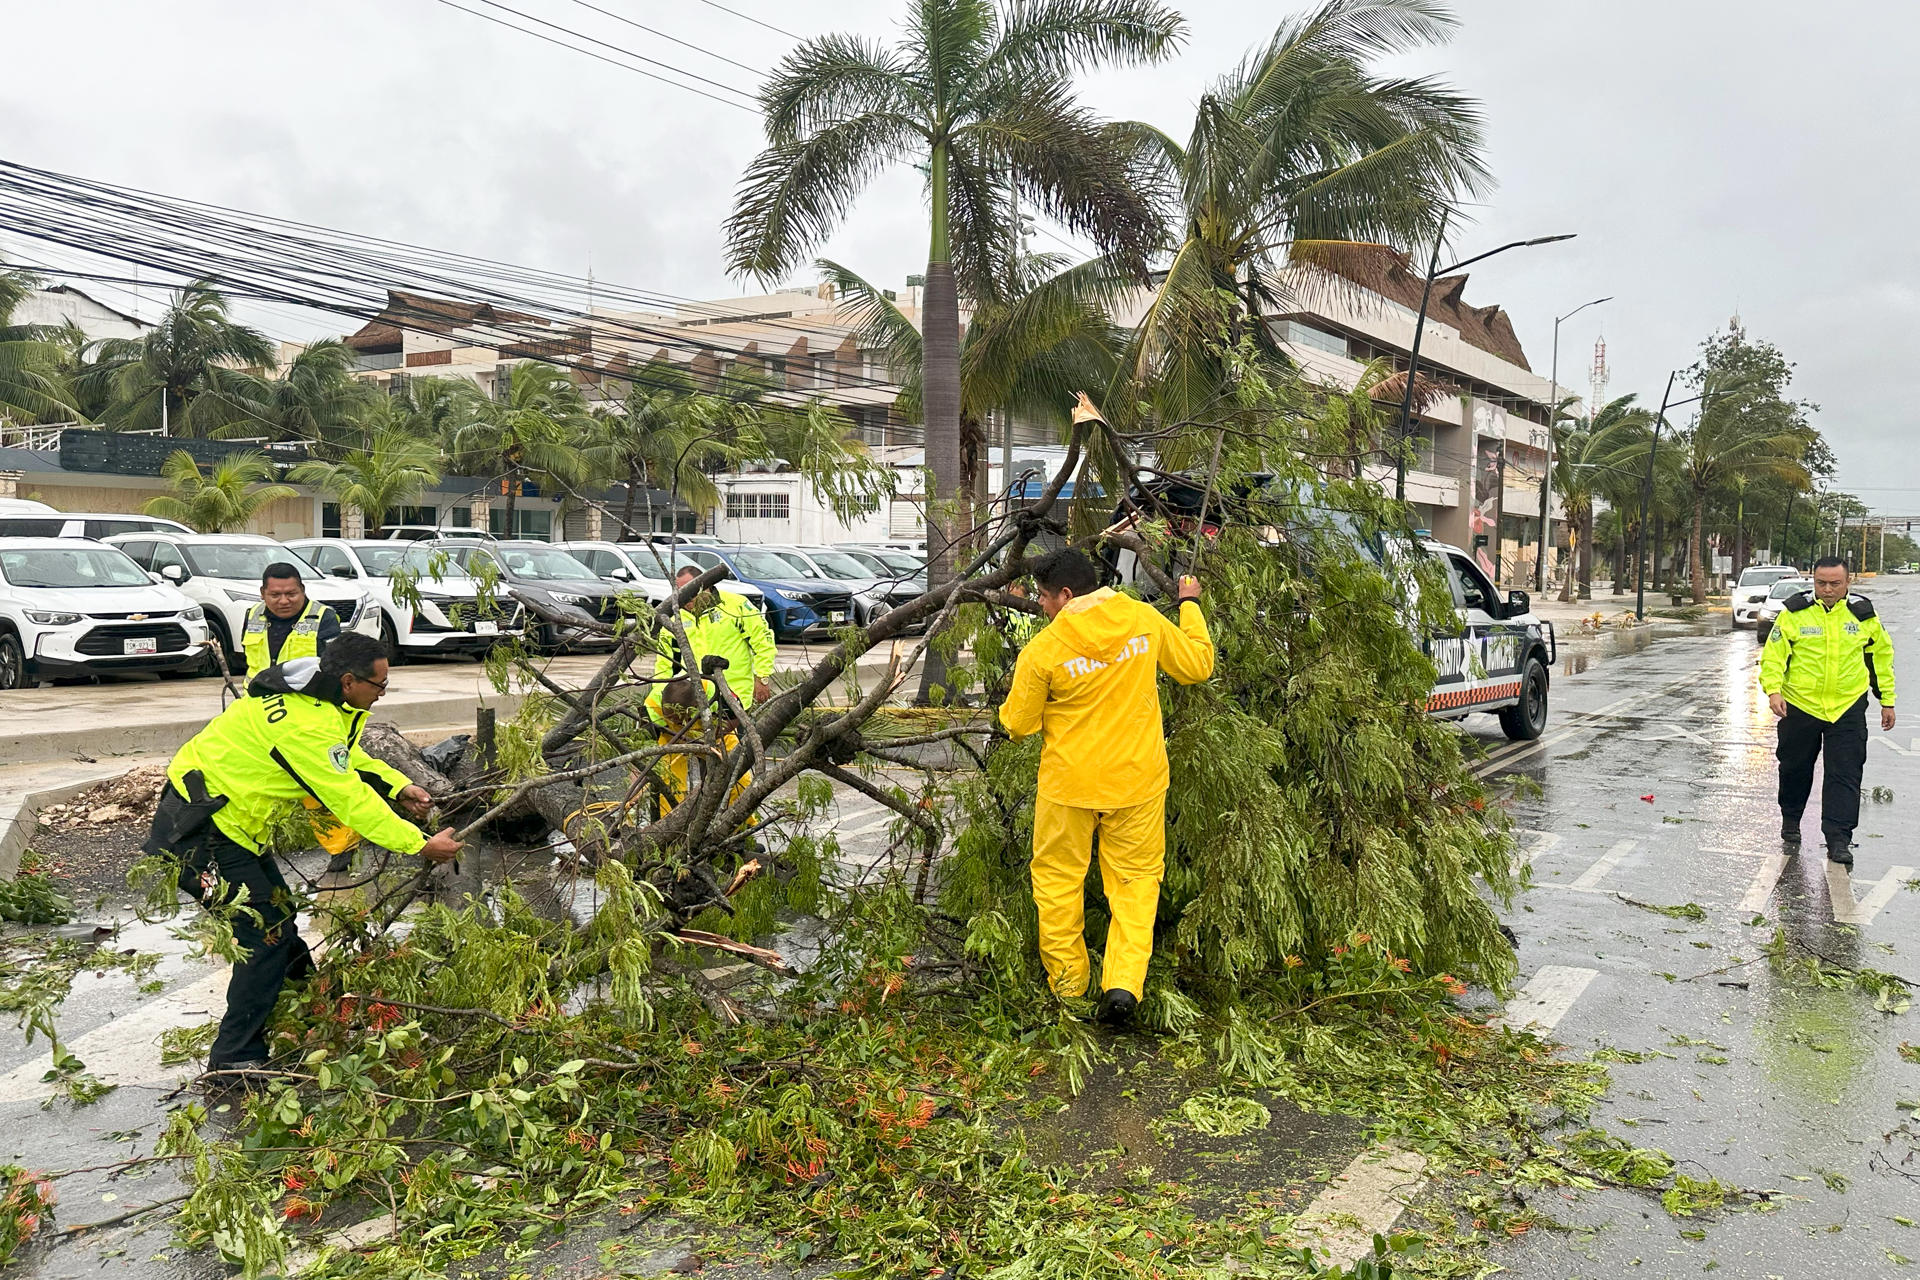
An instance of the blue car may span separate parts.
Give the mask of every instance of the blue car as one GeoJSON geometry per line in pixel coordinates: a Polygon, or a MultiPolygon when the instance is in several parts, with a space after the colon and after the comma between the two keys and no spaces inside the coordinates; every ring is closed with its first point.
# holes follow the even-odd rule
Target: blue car
{"type": "Polygon", "coordinates": [[[701,545],[678,547],[679,556],[704,568],[724,563],[737,579],[760,589],[767,618],[778,640],[804,640],[848,624],[853,617],[852,593],[829,580],[804,580],[792,564],[768,551],[752,547],[721,547],[701,545]]]}

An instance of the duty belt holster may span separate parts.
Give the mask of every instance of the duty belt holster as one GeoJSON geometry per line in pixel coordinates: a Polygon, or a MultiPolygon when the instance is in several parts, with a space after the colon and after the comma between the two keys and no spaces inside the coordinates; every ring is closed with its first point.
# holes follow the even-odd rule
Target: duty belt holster
{"type": "Polygon", "coordinates": [[[151,856],[171,856],[179,861],[179,883],[182,889],[197,899],[204,895],[203,879],[213,864],[207,847],[210,835],[216,830],[211,821],[214,814],[227,805],[229,797],[209,795],[203,773],[197,769],[184,774],[178,785],[186,790],[184,795],[173,785],[163,787],[148,839],[142,851],[151,856]]]}

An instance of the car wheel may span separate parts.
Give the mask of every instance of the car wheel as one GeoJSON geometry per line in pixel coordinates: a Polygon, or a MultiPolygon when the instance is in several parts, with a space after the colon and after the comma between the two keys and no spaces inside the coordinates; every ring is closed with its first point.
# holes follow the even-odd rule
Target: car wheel
{"type": "Polygon", "coordinates": [[[379,638],[385,650],[390,667],[399,665],[404,661],[405,653],[398,641],[396,626],[383,612],[381,616],[379,638]]]}
{"type": "Polygon", "coordinates": [[[30,677],[22,644],[18,636],[10,631],[0,634],[0,690],[10,690],[36,687],[38,682],[30,677]]]}
{"type": "Polygon", "coordinates": [[[1548,676],[1545,666],[1536,658],[1529,658],[1524,669],[1519,698],[1515,705],[1501,710],[1498,714],[1502,728],[1508,738],[1514,741],[1530,741],[1540,737],[1546,726],[1548,715],[1548,676]]]}

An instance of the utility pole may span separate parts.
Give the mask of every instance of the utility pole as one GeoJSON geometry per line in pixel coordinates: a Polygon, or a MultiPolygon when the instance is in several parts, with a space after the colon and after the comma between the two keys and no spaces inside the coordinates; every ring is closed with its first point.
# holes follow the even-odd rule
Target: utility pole
{"type": "Polygon", "coordinates": [[[1444,207],[1425,279],[1421,302],[1412,341],[1397,434],[1395,500],[1405,502],[1407,468],[1405,456],[1420,350],[1433,282],[1438,272],[1438,262],[1444,243],[1446,225],[1450,211],[1444,207]]]}
{"type": "Polygon", "coordinates": [[[1654,475],[1658,441],[1677,371],[1671,372],[1654,428],[1650,445],[1648,462],[1643,485],[1639,525],[1639,544],[1636,548],[1636,621],[1643,621],[1645,616],[1644,602],[1646,565],[1645,560],[1647,520],[1654,475]]]}
{"type": "MultiPolygon", "coordinates": [[[[1611,300],[1609,296],[1582,305],[1554,319],[1545,464],[1541,485],[1539,538],[1535,572],[1535,594],[1543,594],[1545,589],[1545,565],[1549,540],[1554,434],[1558,418],[1558,393],[1557,382],[1558,336],[1561,323],[1584,309],[1611,300]]],[[[1596,411],[1596,406],[1589,405],[1589,417],[1596,411]]]]}

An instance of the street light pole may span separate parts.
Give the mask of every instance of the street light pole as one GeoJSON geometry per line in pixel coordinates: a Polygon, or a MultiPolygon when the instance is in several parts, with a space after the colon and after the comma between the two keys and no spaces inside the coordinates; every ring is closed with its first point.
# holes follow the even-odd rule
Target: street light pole
{"type": "Polygon", "coordinates": [[[1440,269],[1437,265],[1444,244],[1445,228],[1450,211],[1443,208],[1439,231],[1424,282],[1422,296],[1409,357],[1409,364],[1399,419],[1395,499],[1404,502],[1406,476],[1405,445],[1410,429],[1412,402],[1425,321],[1435,279],[1477,262],[1514,248],[1535,246],[1572,239],[1575,233],[1563,234],[1511,242],[1440,269]]]}
{"type": "MultiPolygon", "coordinates": [[[[1550,512],[1554,435],[1557,419],[1558,391],[1557,382],[1558,334],[1561,323],[1586,308],[1611,300],[1611,295],[1582,305],[1554,320],[1550,381],[1545,463],[1541,485],[1540,508],[1540,534],[1536,559],[1535,594],[1543,594],[1545,590],[1545,563],[1547,554],[1550,512]]],[[[1589,413],[1593,413],[1598,406],[1589,406],[1589,413]]]]}
{"type": "Polygon", "coordinates": [[[1644,480],[1640,510],[1638,545],[1636,552],[1636,621],[1643,621],[1645,616],[1644,597],[1646,566],[1646,537],[1649,506],[1655,471],[1655,461],[1659,436],[1667,410],[1696,401],[1705,401],[1706,393],[1678,402],[1671,402],[1670,397],[1677,371],[1671,373],[1655,423],[1644,480]]]}

